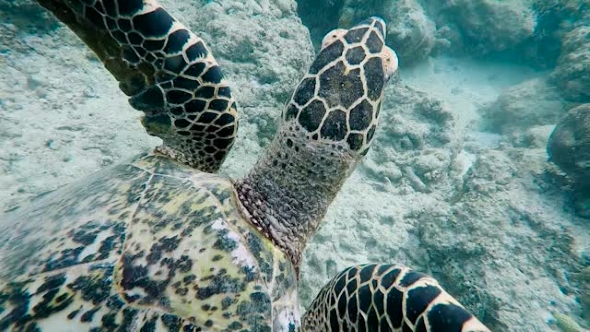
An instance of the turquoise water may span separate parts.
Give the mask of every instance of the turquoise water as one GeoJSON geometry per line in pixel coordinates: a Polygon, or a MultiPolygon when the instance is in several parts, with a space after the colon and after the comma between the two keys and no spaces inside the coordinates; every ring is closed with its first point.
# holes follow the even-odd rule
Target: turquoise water
{"type": "MultiPolygon", "coordinates": [[[[304,311],[324,284],[347,266],[369,262],[403,264],[433,276],[444,288],[493,331],[587,331],[590,327],[590,192],[587,178],[588,105],[590,98],[590,5],[587,0],[555,1],[518,0],[512,1],[472,0],[439,1],[421,0],[340,1],[272,0],[165,1],[161,4],[207,43],[223,71],[237,101],[240,120],[239,136],[220,172],[236,179],[245,176],[268,147],[278,128],[277,118],[321,47],[323,37],[334,28],[348,28],[374,14],[387,21],[386,41],[399,57],[399,68],[385,89],[378,128],[371,148],[330,206],[318,232],[307,245],[303,258],[299,296],[304,311]],[[575,112],[575,121],[562,121],[575,112]]],[[[110,73],[76,36],[33,1],[0,1],[0,212],[26,205],[32,197],[83,178],[161,143],[159,139],[148,135],[110,73]]]]}

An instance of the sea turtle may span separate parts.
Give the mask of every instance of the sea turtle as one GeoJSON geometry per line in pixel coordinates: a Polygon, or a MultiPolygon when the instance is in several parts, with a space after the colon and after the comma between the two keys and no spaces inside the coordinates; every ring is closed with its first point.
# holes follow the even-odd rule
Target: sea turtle
{"type": "Polygon", "coordinates": [[[384,44],[385,22],[374,16],[348,30],[339,29],[327,35],[320,51],[283,112],[277,134],[264,155],[245,178],[233,180],[216,173],[237,135],[237,111],[227,83],[206,44],[152,0],[37,0],[82,38],[120,83],[132,106],[145,113],[142,122],[149,134],[161,137],[164,144],[152,151],[33,200],[30,205],[5,214],[0,222],[0,331],[400,331],[489,331],[431,278],[406,267],[384,264],[360,265],[346,269],[326,285],[303,317],[298,313],[297,284],[301,253],[347,176],[369,148],[376,127],[384,84],[397,68],[396,54],[384,44]]]}

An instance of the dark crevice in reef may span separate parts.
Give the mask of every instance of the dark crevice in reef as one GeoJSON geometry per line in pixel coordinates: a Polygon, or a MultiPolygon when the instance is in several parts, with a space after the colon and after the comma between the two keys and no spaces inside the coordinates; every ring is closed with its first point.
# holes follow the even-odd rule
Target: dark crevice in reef
{"type": "Polygon", "coordinates": [[[309,29],[311,38],[315,48],[318,49],[323,38],[326,33],[338,27],[339,20],[341,12],[344,6],[344,0],[328,0],[324,1],[310,0],[297,0],[297,11],[304,25],[309,29]]]}

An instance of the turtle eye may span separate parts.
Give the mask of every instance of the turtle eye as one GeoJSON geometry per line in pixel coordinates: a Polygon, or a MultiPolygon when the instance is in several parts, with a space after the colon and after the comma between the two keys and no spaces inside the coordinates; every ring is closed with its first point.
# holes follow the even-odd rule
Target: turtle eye
{"type": "Polygon", "coordinates": [[[335,41],[346,34],[348,30],[342,29],[337,29],[333,30],[327,34],[325,36],[322,42],[321,49],[323,49],[328,46],[335,41]]]}
{"type": "Polygon", "coordinates": [[[398,69],[398,58],[395,52],[390,47],[385,46],[382,51],[383,70],[385,77],[385,81],[388,81],[398,69]]]}

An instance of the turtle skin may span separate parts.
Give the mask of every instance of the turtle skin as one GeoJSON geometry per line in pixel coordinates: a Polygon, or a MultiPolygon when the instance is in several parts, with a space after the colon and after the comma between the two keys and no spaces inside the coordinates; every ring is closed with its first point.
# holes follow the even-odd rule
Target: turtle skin
{"type": "Polygon", "coordinates": [[[293,331],[298,325],[295,272],[292,264],[283,253],[239,214],[235,192],[231,181],[221,176],[197,171],[160,155],[144,154],[126,163],[102,171],[84,181],[67,186],[38,198],[25,208],[11,211],[0,222],[0,331],[293,331]]]}

